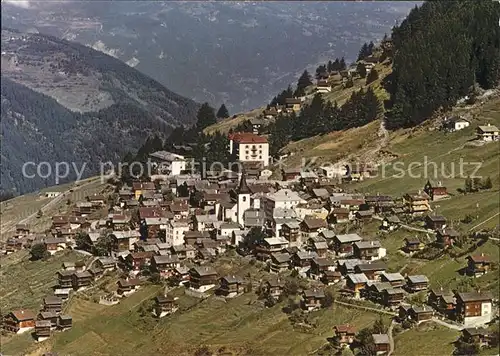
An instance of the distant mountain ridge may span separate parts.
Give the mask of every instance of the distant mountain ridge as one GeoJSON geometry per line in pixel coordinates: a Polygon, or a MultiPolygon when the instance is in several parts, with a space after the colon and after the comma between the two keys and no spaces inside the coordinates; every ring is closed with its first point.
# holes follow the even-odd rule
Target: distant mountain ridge
{"type": "MultiPolygon", "coordinates": [[[[127,151],[137,149],[150,133],[165,135],[180,124],[190,124],[194,122],[198,104],[167,89],[157,82],[113,57],[79,44],[40,34],[22,33],[2,28],[2,105],[1,118],[2,142],[1,189],[16,189],[20,194],[55,184],[52,176],[45,180],[40,178],[26,179],[22,174],[22,166],[26,161],[73,162],[80,164],[87,163],[86,174],[95,174],[99,168],[99,161],[118,161],[127,151]]],[[[71,175],[68,180],[76,178],[71,175]]]]}

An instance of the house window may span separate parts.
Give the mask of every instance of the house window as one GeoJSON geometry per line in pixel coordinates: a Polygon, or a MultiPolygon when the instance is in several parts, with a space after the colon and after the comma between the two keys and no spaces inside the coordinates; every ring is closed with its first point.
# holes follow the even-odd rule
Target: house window
{"type": "Polygon", "coordinates": [[[248,160],[250,158],[247,156],[245,156],[245,160],[248,160]]]}
{"type": "Polygon", "coordinates": [[[246,196],[243,196],[242,199],[243,202],[246,202],[246,196]]]}

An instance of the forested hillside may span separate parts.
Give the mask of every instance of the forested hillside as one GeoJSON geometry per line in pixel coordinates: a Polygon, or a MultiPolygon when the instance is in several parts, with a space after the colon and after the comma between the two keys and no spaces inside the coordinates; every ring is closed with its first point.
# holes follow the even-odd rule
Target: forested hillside
{"type": "MultiPolygon", "coordinates": [[[[54,169],[54,162],[64,162],[75,163],[79,169],[85,163],[86,176],[97,173],[99,169],[99,162],[117,161],[129,150],[136,150],[143,142],[145,137],[153,133],[167,134],[171,129],[156,119],[152,114],[140,107],[130,104],[115,104],[98,112],[76,113],[67,109],[48,96],[36,92],[20,84],[14,82],[2,76],[1,80],[2,102],[1,110],[2,156],[1,174],[2,190],[16,189],[19,194],[55,184],[54,176],[44,179],[37,177],[30,179],[22,176],[22,167],[25,162],[49,162],[54,169]]],[[[29,167],[28,174],[34,174],[34,167],[29,167]]],[[[73,180],[77,177],[72,174],[66,180],[73,180]]]]}
{"type": "Polygon", "coordinates": [[[438,108],[449,109],[460,98],[470,93],[475,83],[487,90],[498,85],[500,77],[500,28],[498,23],[500,16],[500,3],[493,1],[427,1],[419,8],[413,9],[405,20],[393,30],[392,37],[394,46],[393,73],[389,88],[393,106],[387,121],[387,127],[392,129],[415,126],[431,116],[438,108]]]}
{"type": "Polygon", "coordinates": [[[94,174],[99,170],[99,161],[118,160],[129,150],[136,150],[151,133],[166,136],[176,126],[194,122],[198,105],[191,100],[173,93],[152,79],[112,57],[81,45],[39,34],[25,34],[2,29],[2,147],[1,187],[3,191],[16,189],[19,194],[56,184],[53,176],[46,180],[38,178],[28,179],[22,176],[22,167],[25,162],[31,161],[37,164],[43,161],[48,162],[54,167],[54,162],[75,162],[79,167],[86,161],[86,175],[94,174]]]}

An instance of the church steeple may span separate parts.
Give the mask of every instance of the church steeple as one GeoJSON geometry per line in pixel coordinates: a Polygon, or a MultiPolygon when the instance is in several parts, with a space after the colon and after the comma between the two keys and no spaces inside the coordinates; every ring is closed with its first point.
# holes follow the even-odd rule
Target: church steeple
{"type": "Polygon", "coordinates": [[[242,175],[239,184],[238,190],[238,194],[249,194],[251,193],[247,183],[246,180],[246,175],[244,170],[242,173],[242,175]]]}

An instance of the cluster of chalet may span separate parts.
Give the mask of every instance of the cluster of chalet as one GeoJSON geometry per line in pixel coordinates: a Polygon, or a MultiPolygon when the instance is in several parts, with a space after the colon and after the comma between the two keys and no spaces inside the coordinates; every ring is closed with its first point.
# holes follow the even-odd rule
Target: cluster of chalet
{"type": "Polygon", "coordinates": [[[6,331],[14,333],[22,333],[34,330],[33,335],[37,341],[42,341],[50,337],[52,332],[56,330],[59,331],[69,330],[72,326],[72,316],[63,313],[63,304],[67,296],[61,297],[54,294],[46,296],[43,300],[43,306],[37,316],[33,311],[26,309],[21,309],[9,312],[4,318],[3,326],[6,331]]]}
{"type": "MultiPolygon", "coordinates": [[[[476,127],[476,139],[483,142],[489,142],[498,141],[500,138],[500,132],[499,128],[494,125],[488,123],[484,125],[480,125],[476,127]]],[[[471,122],[467,119],[461,116],[448,118],[443,122],[442,128],[449,132],[454,132],[465,129],[471,125],[471,122]]]]}

